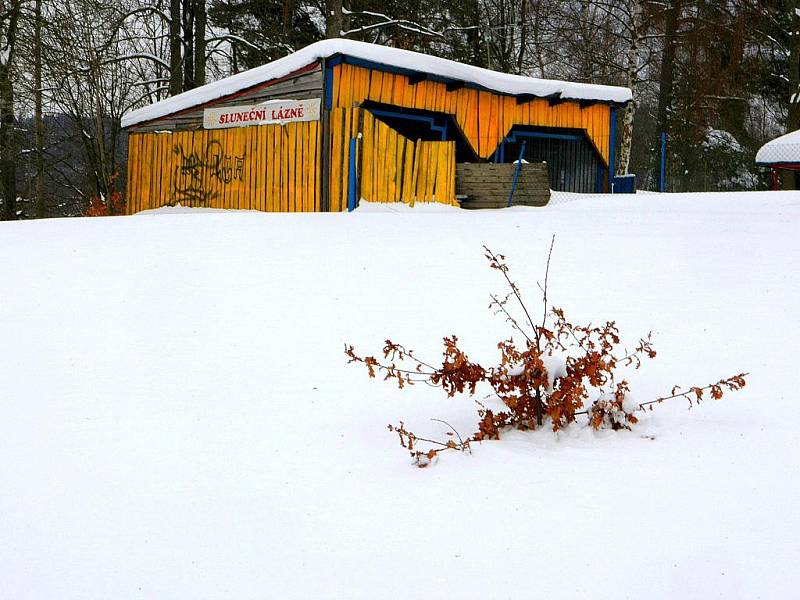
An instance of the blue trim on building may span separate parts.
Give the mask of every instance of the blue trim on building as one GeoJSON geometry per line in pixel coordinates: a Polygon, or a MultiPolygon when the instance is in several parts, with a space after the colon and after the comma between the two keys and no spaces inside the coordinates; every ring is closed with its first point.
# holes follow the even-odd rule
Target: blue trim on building
{"type": "Polygon", "coordinates": [[[513,131],[512,134],[504,139],[504,143],[506,142],[513,143],[519,141],[517,137],[545,138],[552,139],[557,139],[571,141],[580,141],[585,137],[574,134],[563,134],[547,132],[519,131],[513,131]]]}
{"type": "Polygon", "coordinates": [[[512,184],[508,199],[507,205],[508,207],[512,206],[512,202],[515,191],[518,183],[518,179],[526,146],[527,141],[523,139],[521,146],[519,156],[515,167],[512,184]]]}
{"type": "Polygon", "coordinates": [[[615,164],[616,157],[615,153],[616,141],[616,108],[612,108],[610,112],[610,128],[609,151],[609,159],[608,163],[609,171],[609,182],[614,178],[616,173],[615,164]]]}
{"type": "Polygon", "coordinates": [[[507,144],[515,143],[521,141],[517,138],[532,138],[555,139],[570,141],[579,141],[585,138],[583,136],[572,134],[562,134],[547,132],[521,131],[512,131],[511,135],[504,138],[495,151],[492,156],[493,163],[505,163],[505,153],[507,144]]]}
{"type": "Polygon", "coordinates": [[[601,161],[598,161],[597,171],[596,192],[599,193],[603,193],[604,189],[604,179],[605,169],[603,166],[601,161]]]}
{"type": "Polygon", "coordinates": [[[333,66],[330,62],[326,62],[325,65],[324,92],[324,105],[326,110],[331,110],[333,102],[333,66]]]}
{"type": "Polygon", "coordinates": [[[349,145],[348,194],[348,204],[347,206],[348,212],[352,212],[356,207],[357,202],[356,195],[356,176],[357,178],[356,166],[357,138],[351,138],[349,145]]]}
{"type": "Polygon", "coordinates": [[[386,110],[369,108],[368,110],[373,114],[379,116],[386,116],[396,118],[426,122],[429,124],[431,131],[439,132],[442,141],[446,141],[447,133],[447,120],[444,125],[436,125],[435,119],[433,117],[411,114],[395,111],[390,111],[386,110]]]}
{"type": "Polygon", "coordinates": [[[665,181],[666,159],[666,152],[667,136],[666,132],[662,132],[661,137],[661,154],[660,175],[659,190],[662,194],[665,190],[665,181]]]}

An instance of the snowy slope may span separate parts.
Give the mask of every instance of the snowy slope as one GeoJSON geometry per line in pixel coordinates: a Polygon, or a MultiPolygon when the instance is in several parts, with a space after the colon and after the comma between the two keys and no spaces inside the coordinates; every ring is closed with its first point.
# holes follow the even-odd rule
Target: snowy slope
{"type": "Polygon", "coordinates": [[[800,333],[800,287],[794,265],[799,254],[800,194],[774,193],[616,197],[558,196],[549,208],[475,212],[362,209],[353,214],[162,213],[132,217],[1,223],[0,386],[0,599],[137,598],[790,598],[799,588],[800,495],[795,350],[800,333]],[[432,469],[414,469],[385,425],[402,419],[419,434],[442,435],[441,417],[466,434],[474,430],[474,408],[467,398],[448,399],[421,385],[404,394],[344,363],[343,342],[375,352],[386,337],[407,343],[423,355],[438,357],[441,337],[455,332],[473,358],[490,360],[507,328],[486,310],[489,292],[502,290],[498,276],[483,265],[481,243],[507,254],[520,284],[533,298],[551,234],[557,237],[550,277],[550,297],[577,320],[615,319],[629,339],[654,328],[659,357],[632,379],[633,391],[644,401],[681,384],[699,384],[745,370],[752,372],[746,390],[688,412],[682,402],[662,407],[631,433],[593,433],[579,426],[562,433],[518,433],[475,447],[473,456],[445,455],[432,469]]]}

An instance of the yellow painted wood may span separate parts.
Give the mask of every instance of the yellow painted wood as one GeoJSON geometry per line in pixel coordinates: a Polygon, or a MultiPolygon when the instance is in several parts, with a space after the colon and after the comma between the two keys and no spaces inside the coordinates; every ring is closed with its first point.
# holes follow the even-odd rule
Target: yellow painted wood
{"type": "Polygon", "coordinates": [[[320,128],[318,122],[298,122],[288,124],[214,130],[180,131],[169,133],[131,133],[129,139],[127,190],[127,212],[131,214],[140,211],[178,203],[187,206],[260,210],[264,211],[287,210],[307,211],[320,210],[319,193],[320,174],[318,156],[320,128]]]}
{"type": "Polygon", "coordinates": [[[414,141],[406,138],[384,123],[375,118],[367,111],[363,111],[362,151],[359,169],[361,176],[361,195],[364,199],[375,202],[396,202],[401,201],[413,206],[415,202],[427,202],[434,201],[450,204],[455,203],[455,142],[443,142],[414,141]]]}
{"type": "Polygon", "coordinates": [[[273,178],[272,195],[271,199],[273,212],[281,212],[281,195],[282,179],[281,172],[282,168],[281,161],[281,147],[282,129],[272,129],[271,133],[272,139],[272,153],[271,157],[273,178]]]}
{"type": "Polygon", "coordinates": [[[523,125],[583,129],[607,165],[609,154],[610,126],[610,106],[602,104],[581,109],[577,102],[565,102],[552,108],[546,100],[539,99],[517,106],[515,98],[467,88],[448,93],[444,83],[426,80],[410,86],[407,76],[389,74],[345,64],[334,67],[334,108],[353,108],[368,100],[410,108],[417,108],[452,114],[469,142],[480,157],[487,158],[492,154],[513,125],[523,125]]]}
{"type": "Polygon", "coordinates": [[[138,154],[137,149],[138,135],[131,134],[128,138],[128,162],[126,168],[126,214],[131,214],[135,212],[134,201],[136,197],[136,184],[138,180],[136,177],[136,167],[138,163],[138,154]]]}

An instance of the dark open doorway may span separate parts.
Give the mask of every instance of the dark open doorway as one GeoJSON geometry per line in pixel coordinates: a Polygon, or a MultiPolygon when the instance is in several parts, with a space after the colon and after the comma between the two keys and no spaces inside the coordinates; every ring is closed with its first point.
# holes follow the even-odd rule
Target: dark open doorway
{"type": "Polygon", "coordinates": [[[589,140],[583,130],[546,128],[525,126],[514,126],[489,161],[504,163],[514,162],[522,155],[523,159],[531,163],[545,162],[548,166],[551,190],[587,193],[603,192],[605,165],[594,146],[589,140]]]}

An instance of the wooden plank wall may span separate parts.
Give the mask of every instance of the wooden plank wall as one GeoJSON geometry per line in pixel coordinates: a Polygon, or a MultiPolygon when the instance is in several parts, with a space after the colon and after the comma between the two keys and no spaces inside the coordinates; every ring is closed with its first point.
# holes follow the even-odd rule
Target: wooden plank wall
{"type": "Polygon", "coordinates": [[[584,129],[607,165],[609,157],[610,123],[610,106],[598,104],[581,109],[577,102],[567,102],[551,107],[546,99],[536,99],[518,106],[516,98],[468,88],[448,92],[444,83],[432,81],[424,81],[411,85],[406,76],[387,73],[346,64],[334,66],[334,107],[351,109],[368,100],[404,107],[448,113],[453,115],[472,147],[481,158],[488,158],[495,150],[514,124],[522,125],[584,129]]]}
{"type": "Polygon", "coordinates": [[[330,111],[329,120],[330,126],[329,147],[329,210],[335,212],[347,210],[348,196],[350,150],[350,140],[358,137],[363,110],[357,109],[350,109],[338,108],[330,111]]]}
{"type": "Polygon", "coordinates": [[[455,142],[414,141],[403,136],[386,124],[375,118],[368,111],[364,111],[362,136],[361,197],[373,202],[404,202],[413,206],[415,202],[435,202],[456,205],[455,190],[455,142]]]}
{"type": "Polygon", "coordinates": [[[127,214],[168,205],[270,211],[319,211],[321,206],[319,153],[320,135],[319,122],[312,121],[226,129],[151,133],[131,133],[129,137],[127,214]]]}

